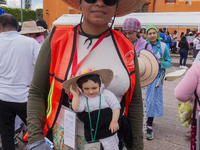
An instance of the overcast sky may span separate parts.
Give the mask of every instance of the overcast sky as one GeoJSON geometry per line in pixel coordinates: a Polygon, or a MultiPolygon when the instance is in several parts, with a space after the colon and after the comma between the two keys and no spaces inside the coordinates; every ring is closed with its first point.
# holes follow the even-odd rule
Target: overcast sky
{"type": "MultiPolygon", "coordinates": [[[[21,0],[5,0],[7,1],[7,5],[1,5],[3,6],[17,8],[21,8],[21,0]]],[[[32,0],[31,4],[32,2],[31,8],[32,10],[36,10],[38,8],[43,8],[43,0],[32,0]]],[[[22,3],[23,9],[24,7],[25,0],[22,0],[23,5],[22,3]]]]}

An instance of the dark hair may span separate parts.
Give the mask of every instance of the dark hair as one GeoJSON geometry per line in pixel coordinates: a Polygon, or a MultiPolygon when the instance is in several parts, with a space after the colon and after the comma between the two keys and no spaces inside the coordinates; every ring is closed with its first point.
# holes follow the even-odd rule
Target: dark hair
{"type": "Polygon", "coordinates": [[[163,32],[164,31],[160,28],[159,27],[159,32],[163,32]]]}
{"type": "Polygon", "coordinates": [[[7,14],[4,14],[0,15],[0,25],[1,25],[3,29],[8,28],[15,28],[17,31],[18,23],[16,19],[13,15],[9,14],[5,13],[7,14]]]}
{"type": "Polygon", "coordinates": [[[177,33],[176,29],[175,31],[174,29],[174,33],[177,33]]]}
{"type": "Polygon", "coordinates": [[[40,36],[42,34],[38,33],[34,33],[36,34],[36,37],[40,36]]]}
{"type": "Polygon", "coordinates": [[[182,36],[180,42],[181,43],[183,43],[187,41],[186,38],[186,36],[182,36]]]}
{"type": "Polygon", "coordinates": [[[184,35],[184,32],[181,32],[181,35],[184,35]]]}
{"type": "Polygon", "coordinates": [[[18,26],[17,30],[18,29],[17,31],[20,32],[22,27],[23,26],[19,25],[18,26]]]}
{"type": "Polygon", "coordinates": [[[144,28],[143,27],[140,31],[140,33],[142,33],[143,29],[145,34],[146,34],[146,29],[144,28]]]}
{"type": "Polygon", "coordinates": [[[89,80],[95,81],[94,82],[99,84],[99,88],[101,85],[101,83],[99,75],[95,74],[89,74],[91,75],[87,75],[82,77],[77,80],[78,87],[82,89],[82,84],[87,82],[89,80]]]}
{"type": "Polygon", "coordinates": [[[36,20],[36,22],[37,26],[41,26],[45,29],[48,29],[47,23],[42,19],[40,19],[36,20]]]}
{"type": "Polygon", "coordinates": [[[169,31],[166,31],[167,35],[169,35],[169,31]]]}

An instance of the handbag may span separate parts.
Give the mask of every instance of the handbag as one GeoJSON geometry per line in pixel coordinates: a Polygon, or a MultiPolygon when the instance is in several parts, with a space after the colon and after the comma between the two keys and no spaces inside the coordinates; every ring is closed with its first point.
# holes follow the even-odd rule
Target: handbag
{"type": "Polygon", "coordinates": [[[179,105],[178,112],[179,120],[180,124],[184,127],[188,127],[190,125],[192,112],[193,112],[192,105],[190,101],[186,102],[180,102],[179,105]]]}

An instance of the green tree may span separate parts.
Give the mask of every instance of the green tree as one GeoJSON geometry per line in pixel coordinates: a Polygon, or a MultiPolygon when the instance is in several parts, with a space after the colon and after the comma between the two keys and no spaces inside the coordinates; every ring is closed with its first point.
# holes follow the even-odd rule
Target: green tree
{"type": "Polygon", "coordinates": [[[6,0],[0,0],[0,4],[6,4],[7,3],[6,0]]]}
{"type": "Polygon", "coordinates": [[[36,12],[36,20],[39,19],[43,19],[43,9],[39,8],[41,9],[37,9],[35,10],[36,12]]]}
{"type": "MultiPolygon", "coordinates": [[[[18,22],[21,22],[21,9],[19,8],[13,8],[2,6],[0,6],[5,12],[11,14],[15,16],[18,22]]],[[[36,11],[28,9],[23,9],[23,21],[28,21],[26,20],[32,19],[36,20],[36,11]]]]}
{"type": "Polygon", "coordinates": [[[31,0],[25,0],[25,9],[31,9],[31,0]]]}

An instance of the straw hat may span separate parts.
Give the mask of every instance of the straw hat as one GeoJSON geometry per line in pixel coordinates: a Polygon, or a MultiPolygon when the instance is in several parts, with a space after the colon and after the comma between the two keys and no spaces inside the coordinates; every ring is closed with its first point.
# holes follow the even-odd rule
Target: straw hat
{"type": "MultiPolygon", "coordinates": [[[[117,17],[126,15],[127,14],[137,11],[139,9],[145,4],[146,0],[119,0],[119,7],[117,11],[117,15],[116,15],[117,17]]],[[[75,9],[80,10],[79,4],[79,0],[61,0],[70,6],[71,7],[75,9]]]]}
{"type": "Polygon", "coordinates": [[[159,65],[157,60],[153,53],[150,52],[146,50],[142,50],[141,49],[140,54],[138,58],[140,74],[140,79],[141,87],[147,86],[148,85],[154,81],[158,74],[159,70],[159,65]]]}
{"type": "Polygon", "coordinates": [[[187,69],[182,69],[180,70],[179,70],[166,74],[164,79],[166,79],[168,81],[172,81],[180,77],[185,74],[186,70],[187,69]]]}
{"type": "Polygon", "coordinates": [[[21,34],[36,33],[38,33],[46,31],[46,29],[45,29],[41,26],[37,26],[35,21],[25,21],[24,23],[23,21],[22,27],[20,33],[21,34]]]}
{"type": "Polygon", "coordinates": [[[70,92],[70,85],[75,85],[76,87],[77,83],[77,80],[82,77],[88,75],[92,74],[96,74],[100,76],[102,80],[103,85],[104,83],[105,88],[107,88],[111,82],[113,78],[113,71],[109,69],[101,69],[97,70],[93,68],[89,67],[91,68],[85,68],[79,71],[78,72],[76,76],[65,81],[64,81],[62,85],[64,89],[68,92],[70,92]]]}

